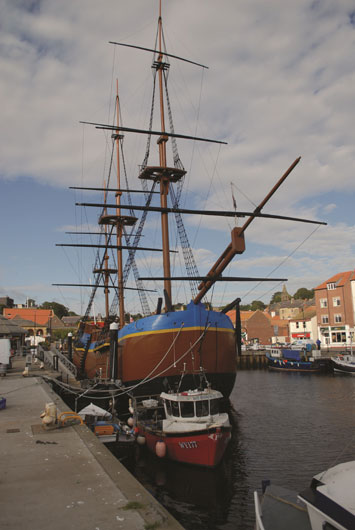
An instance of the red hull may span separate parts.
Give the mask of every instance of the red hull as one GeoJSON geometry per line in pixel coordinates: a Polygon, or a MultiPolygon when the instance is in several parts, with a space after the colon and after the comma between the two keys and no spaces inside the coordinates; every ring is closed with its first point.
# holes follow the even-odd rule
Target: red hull
{"type": "Polygon", "coordinates": [[[145,437],[148,449],[156,454],[156,446],[157,442],[161,441],[165,442],[166,448],[166,457],[172,460],[189,464],[207,467],[214,467],[218,465],[222,458],[226,448],[231,438],[231,429],[226,427],[210,429],[206,431],[194,433],[193,432],[170,435],[162,435],[162,433],[156,433],[144,427],[144,425],[138,425],[140,434],[145,437]]]}

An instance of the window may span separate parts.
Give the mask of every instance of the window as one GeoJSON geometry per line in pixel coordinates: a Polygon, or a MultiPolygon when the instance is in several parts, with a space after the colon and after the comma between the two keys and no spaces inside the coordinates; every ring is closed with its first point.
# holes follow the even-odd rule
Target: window
{"type": "Polygon", "coordinates": [[[329,322],[329,320],[328,315],[322,315],[321,320],[322,318],[322,324],[328,324],[329,322]]]}
{"type": "Polygon", "coordinates": [[[171,402],[170,400],[166,400],[165,402],[166,406],[167,414],[171,416],[172,414],[171,402]]]}
{"type": "Polygon", "coordinates": [[[178,417],[180,416],[179,407],[179,403],[175,401],[172,401],[172,415],[178,417]]]}
{"type": "Polygon", "coordinates": [[[346,333],[344,332],[332,332],[331,337],[333,343],[345,343],[346,341],[346,333]]]}
{"type": "Polygon", "coordinates": [[[339,323],[342,322],[342,315],[340,314],[335,314],[334,317],[334,321],[335,323],[339,323]]]}
{"type": "Polygon", "coordinates": [[[194,402],[182,402],[180,403],[181,415],[182,417],[189,418],[194,417],[194,402]]]}
{"type": "Polygon", "coordinates": [[[327,289],[330,290],[334,290],[336,287],[335,283],[333,282],[327,284],[327,289]]]}
{"type": "Polygon", "coordinates": [[[299,327],[299,322],[296,322],[296,329],[300,328],[299,327]]]}
{"type": "Polygon", "coordinates": [[[210,401],[210,407],[211,415],[215,415],[219,413],[219,401],[218,399],[214,399],[210,401]]]}
{"type": "Polygon", "coordinates": [[[341,305],[340,300],[340,298],[338,297],[333,297],[333,305],[334,307],[339,306],[341,305]]]}
{"type": "Polygon", "coordinates": [[[323,308],[327,308],[327,299],[325,298],[321,299],[320,300],[320,307],[323,308]]]}
{"type": "Polygon", "coordinates": [[[209,414],[209,404],[207,400],[203,400],[205,401],[200,401],[196,402],[196,416],[201,417],[210,415],[209,414]]]}

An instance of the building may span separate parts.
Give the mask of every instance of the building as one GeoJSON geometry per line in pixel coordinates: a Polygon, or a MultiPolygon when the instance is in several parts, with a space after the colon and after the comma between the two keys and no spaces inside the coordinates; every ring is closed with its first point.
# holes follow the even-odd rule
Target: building
{"type": "Polygon", "coordinates": [[[355,318],[354,316],[355,308],[355,270],[338,273],[315,288],[315,293],[318,336],[321,341],[322,346],[338,347],[348,345],[353,342],[355,318]]]}
{"type": "Polygon", "coordinates": [[[53,310],[40,309],[34,308],[3,308],[3,315],[8,319],[16,319],[18,324],[27,331],[27,334],[31,336],[41,336],[45,337],[50,334],[52,327],[52,322],[58,317],[55,317],[53,310]]]}
{"type": "MultiPolygon", "coordinates": [[[[259,310],[255,311],[240,311],[242,338],[245,343],[258,343],[262,345],[270,345],[276,342],[289,342],[288,322],[277,317],[271,317],[268,313],[259,310]]],[[[227,314],[235,325],[236,319],[236,311],[231,309],[227,314]]]]}
{"type": "Polygon", "coordinates": [[[281,301],[269,305],[267,309],[268,313],[273,317],[277,316],[282,320],[296,319],[301,311],[305,310],[314,305],[314,300],[295,299],[289,295],[284,284],[281,296],[281,301]]]}
{"type": "Polygon", "coordinates": [[[0,297],[0,306],[2,306],[12,308],[14,305],[14,300],[7,296],[5,297],[0,297]]]}

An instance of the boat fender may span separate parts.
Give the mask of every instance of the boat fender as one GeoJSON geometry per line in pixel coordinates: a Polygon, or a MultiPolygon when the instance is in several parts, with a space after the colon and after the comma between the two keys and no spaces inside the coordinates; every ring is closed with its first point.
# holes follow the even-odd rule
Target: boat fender
{"type": "Polygon", "coordinates": [[[133,417],[129,417],[127,421],[128,426],[133,427],[134,423],[133,417]]]}
{"type": "Polygon", "coordinates": [[[164,441],[160,440],[156,443],[155,449],[156,455],[160,458],[164,458],[166,455],[166,445],[164,441]]]}
{"type": "Polygon", "coordinates": [[[142,445],[143,446],[146,442],[146,438],[144,436],[140,435],[137,436],[137,441],[138,445],[142,445]]]}
{"type": "Polygon", "coordinates": [[[133,431],[134,435],[136,435],[137,436],[139,432],[139,431],[138,427],[134,427],[133,431]]]}

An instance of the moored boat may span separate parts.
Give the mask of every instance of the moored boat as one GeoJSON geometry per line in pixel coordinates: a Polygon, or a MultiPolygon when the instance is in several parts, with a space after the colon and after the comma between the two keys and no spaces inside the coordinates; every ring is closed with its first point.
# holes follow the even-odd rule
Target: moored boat
{"type": "Polygon", "coordinates": [[[269,350],[266,354],[269,369],[281,371],[296,372],[318,373],[327,370],[327,361],[321,358],[320,354],[316,351],[308,352],[304,349],[299,350],[289,349],[282,349],[277,348],[269,350]]]}
{"type": "Polygon", "coordinates": [[[147,447],[158,456],[183,463],[207,467],[214,467],[218,465],[223,456],[231,437],[231,426],[227,412],[220,412],[219,404],[223,396],[220,392],[209,387],[203,390],[199,389],[172,393],[161,393],[159,400],[146,400],[138,407],[136,422],[140,437],[144,437],[147,447]]]}
{"type": "Polygon", "coordinates": [[[293,491],[269,484],[265,486],[262,497],[259,496],[258,492],[254,492],[254,499],[256,523],[256,530],[275,530],[285,528],[289,530],[350,530],[355,528],[355,509],[354,502],[355,480],[355,461],[339,464],[315,476],[311,482],[310,487],[298,494],[293,491]]]}
{"type": "Polygon", "coordinates": [[[349,354],[341,354],[331,358],[332,363],[333,367],[335,373],[340,373],[352,375],[355,375],[355,355],[349,354]]]}
{"type": "Polygon", "coordinates": [[[127,446],[127,447],[134,444],[136,439],[135,433],[133,429],[119,420],[114,418],[111,413],[91,403],[83,408],[78,414],[82,419],[84,423],[88,426],[101,442],[106,444],[111,443],[127,446]]]}

